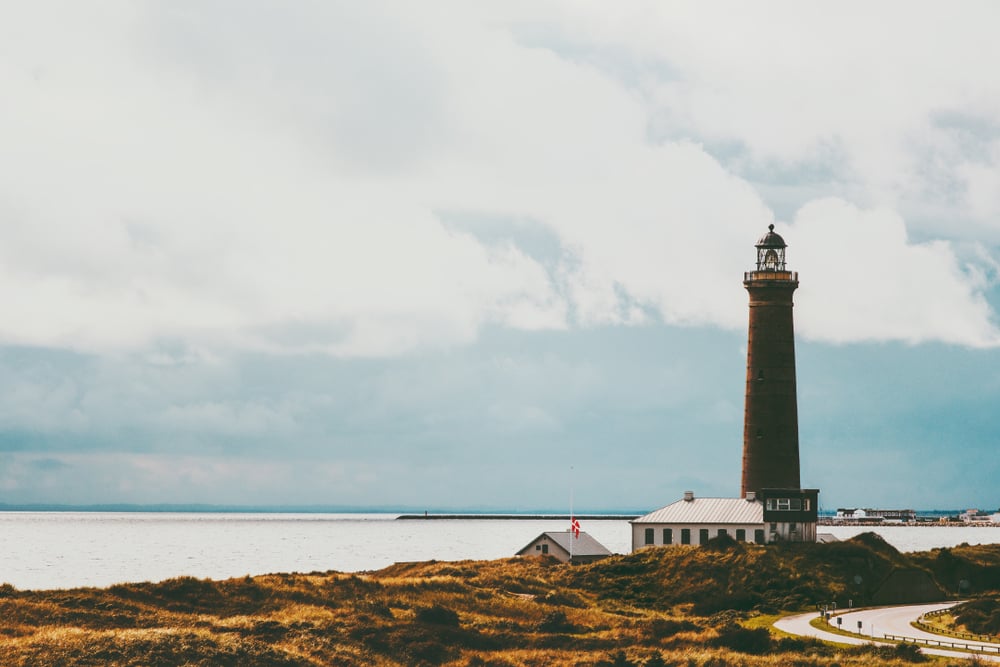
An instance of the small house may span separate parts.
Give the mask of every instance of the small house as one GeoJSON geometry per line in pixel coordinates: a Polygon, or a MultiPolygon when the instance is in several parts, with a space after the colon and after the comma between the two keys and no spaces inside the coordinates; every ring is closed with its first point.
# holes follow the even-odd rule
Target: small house
{"type": "Polygon", "coordinates": [[[570,562],[574,564],[590,563],[612,555],[608,549],[586,532],[573,533],[568,530],[563,532],[557,531],[544,532],[537,537],[516,553],[517,556],[535,556],[550,555],[563,562],[570,562]]]}

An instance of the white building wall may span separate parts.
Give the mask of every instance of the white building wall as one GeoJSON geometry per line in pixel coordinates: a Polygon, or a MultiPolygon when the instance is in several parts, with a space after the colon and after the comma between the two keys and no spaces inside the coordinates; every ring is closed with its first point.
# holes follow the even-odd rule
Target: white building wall
{"type": "Polygon", "coordinates": [[[789,523],[778,522],[774,526],[773,532],[769,523],[751,524],[654,524],[648,523],[632,524],[632,552],[647,547],[664,545],[663,528],[672,529],[672,545],[681,545],[681,529],[691,530],[691,545],[700,545],[700,529],[708,529],[709,539],[717,537],[720,529],[725,529],[729,536],[735,539],[737,529],[745,530],[745,543],[755,543],[755,530],[764,530],[764,542],[781,541],[816,542],[817,527],[816,523],[795,523],[796,530],[792,531],[789,523]],[[653,544],[647,544],[645,538],[646,529],[653,529],[653,544]]]}
{"type": "Polygon", "coordinates": [[[632,524],[632,552],[651,546],[663,546],[663,529],[667,528],[672,530],[673,540],[672,545],[681,545],[681,529],[691,529],[691,545],[700,545],[700,529],[708,529],[708,535],[710,539],[718,536],[720,530],[724,529],[730,537],[735,539],[737,529],[742,529],[746,531],[745,542],[754,543],[755,530],[765,530],[765,542],[768,538],[766,525],[762,523],[742,524],[664,524],[643,523],[639,524],[632,524]],[[653,544],[647,544],[645,540],[645,529],[653,529],[653,544]]]}

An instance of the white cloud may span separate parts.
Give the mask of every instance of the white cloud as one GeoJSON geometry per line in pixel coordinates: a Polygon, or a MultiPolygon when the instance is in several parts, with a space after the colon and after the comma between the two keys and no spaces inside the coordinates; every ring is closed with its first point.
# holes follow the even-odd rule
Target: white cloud
{"type": "Polygon", "coordinates": [[[884,209],[862,210],[837,198],[812,202],[800,210],[787,235],[795,241],[788,251],[790,267],[807,266],[809,272],[802,275],[796,310],[798,330],[810,338],[838,342],[862,340],[899,340],[916,343],[934,340],[977,347],[998,346],[1000,339],[992,310],[979,290],[983,275],[965,273],[950,243],[939,241],[912,244],[908,239],[904,221],[895,212],[884,209]]]}
{"type": "Polygon", "coordinates": [[[938,24],[936,11],[909,10],[890,49],[884,34],[899,18],[887,10],[861,21],[850,11],[823,13],[782,4],[782,17],[737,5],[706,6],[531,4],[484,9],[466,5],[283,5],[255,1],[236,14],[222,5],[106,4],[100,12],[68,4],[23,6],[0,30],[8,54],[0,68],[0,84],[11,103],[0,107],[0,299],[5,305],[0,340],[105,351],[179,339],[197,350],[233,348],[371,357],[471,341],[487,323],[526,329],[646,322],[653,313],[672,324],[743,326],[745,298],[738,281],[752,259],[752,243],[774,216],[753,171],[775,163],[794,182],[795,165],[819,165],[818,184],[873,210],[807,203],[787,234],[804,279],[802,294],[832,308],[800,322],[805,335],[842,341],[876,338],[992,345],[997,339],[992,310],[982,296],[984,269],[961,270],[948,243],[910,243],[903,220],[940,216],[940,206],[921,190],[939,182],[977,229],[992,228],[999,212],[997,138],[968,119],[998,119],[1000,96],[989,72],[977,66],[978,48],[995,49],[984,19],[992,5],[974,8],[938,34],[941,51],[928,51],[921,36],[938,24]],[[561,255],[549,266],[514,243],[489,245],[442,223],[442,211],[477,211],[499,218],[535,220],[561,241],[561,255]],[[845,224],[874,240],[887,271],[877,288],[825,280],[845,224]],[[988,147],[971,156],[967,133],[939,120],[948,109],[960,109],[988,147]],[[716,144],[738,145],[735,157],[722,155],[716,144]]]}

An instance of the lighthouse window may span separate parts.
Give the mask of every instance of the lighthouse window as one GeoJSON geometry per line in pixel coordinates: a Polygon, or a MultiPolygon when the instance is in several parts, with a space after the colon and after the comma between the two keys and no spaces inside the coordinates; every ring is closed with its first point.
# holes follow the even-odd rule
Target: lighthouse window
{"type": "Polygon", "coordinates": [[[759,370],[757,376],[757,380],[759,381],[763,381],[764,379],[764,372],[763,370],[759,370]]]}
{"type": "Polygon", "coordinates": [[[756,431],[756,438],[760,439],[761,438],[763,437],[764,433],[763,434],[763,429],[758,428],[756,431]]]}

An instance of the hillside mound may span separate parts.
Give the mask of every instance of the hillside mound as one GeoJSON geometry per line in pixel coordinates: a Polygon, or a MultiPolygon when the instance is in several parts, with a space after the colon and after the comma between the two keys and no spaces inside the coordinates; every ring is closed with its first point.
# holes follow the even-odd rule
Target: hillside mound
{"type": "Polygon", "coordinates": [[[882,603],[941,600],[945,594],[928,568],[896,550],[874,533],[867,533],[846,541],[827,544],[791,543],[763,546],[728,541],[723,548],[686,546],[644,550],[568,571],[566,575],[569,585],[595,593],[599,598],[624,600],[634,604],[660,609],[690,602],[696,613],[707,614],[726,609],[772,611],[801,609],[828,602],[866,604],[877,600],[882,603]],[[914,601],[910,591],[904,591],[911,599],[905,599],[902,587],[886,584],[898,580],[900,571],[907,573],[908,581],[919,577],[921,585],[914,601]]]}

